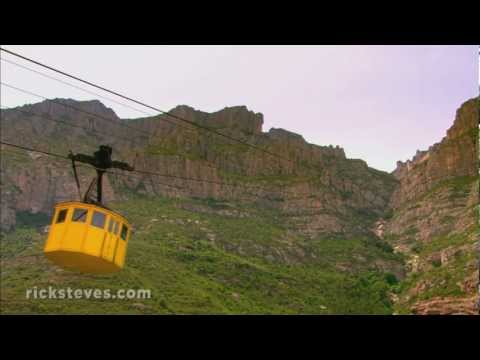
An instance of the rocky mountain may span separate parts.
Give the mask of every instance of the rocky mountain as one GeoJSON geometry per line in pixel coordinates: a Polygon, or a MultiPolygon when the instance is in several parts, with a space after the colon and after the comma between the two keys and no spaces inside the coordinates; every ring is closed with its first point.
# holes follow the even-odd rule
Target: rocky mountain
{"type": "Polygon", "coordinates": [[[457,111],[454,123],[442,141],[432,146],[426,151],[418,151],[414,158],[406,163],[398,162],[396,170],[392,173],[400,181],[391,198],[392,215],[385,223],[383,237],[389,240],[396,250],[406,255],[409,275],[405,281],[398,301],[405,310],[423,314],[448,313],[478,313],[478,224],[479,183],[478,178],[478,99],[471,99],[463,104],[457,111]]]}
{"type": "MultiPolygon", "coordinates": [[[[111,110],[98,101],[78,101],[66,99],[54,99],[1,112],[2,141],[67,155],[68,151],[91,153],[101,144],[111,144],[114,149],[114,158],[134,164],[135,168],[165,175],[134,174],[106,175],[104,198],[132,218],[139,237],[144,236],[143,251],[150,248],[157,238],[178,238],[176,242],[161,245],[176,258],[183,269],[186,265],[185,250],[197,259],[190,269],[197,276],[204,254],[198,247],[205,239],[210,255],[223,260],[225,256],[254,263],[256,271],[267,268],[297,280],[289,289],[294,292],[308,283],[309,289],[316,289],[321,282],[323,287],[310,294],[311,298],[326,296],[323,305],[314,301],[290,308],[268,303],[283,291],[281,287],[271,288],[260,308],[266,311],[350,312],[389,311],[391,302],[399,313],[472,313],[475,309],[475,287],[478,283],[476,256],[476,215],[478,199],[477,159],[478,99],[468,100],[459,110],[453,126],[442,141],[405,163],[399,162],[396,170],[390,174],[368,167],[364,160],[347,158],[342,147],[310,145],[299,135],[280,128],[263,133],[263,115],[249,110],[244,106],[226,108],[214,113],[203,112],[184,105],[174,108],[170,113],[267,151],[263,152],[197,128],[166,115],[152,116],[134,119],[121,119],[111,110]],[[355,289],[339,295],[331,288],[327,294],[320,295],[327,286],[323,281],[338,272],[346,277],[332,281],[341,288],[355,289]],[[386,308],[365,304],[357,297],[367,289],[382,297],[377,303],[386,308]],[[382,272],[386,277],[366,275],[365,271],[382,272]],[[199,225],[185,234],[185,227],[190,228],[197,220],[199,225]],[[189,240],[183,246],[177,236],[189,240]],[[291,274],[291,265],[301,266],[291,274]],[[338,299],[350,296],[344,303],[338,299]]],[[[55,202],[78,198],[69,161],[1,146],[1,226],[13,255],[17,248],[17,232],[34,224],[47,224],[55,202]]],[[[81,186],[84,191],[94,174],[93,169],[79,168],[81,186]]],[[[40,235],[29,235],[29,246],[39,248],[40,235]]],[[[221,286],[231,288],[236,280],[227,281],[219,274],[221,286]]],[[[228,307],[223,294],[216,299],[228,307]]],[[[41,263],[40,268],[48,274],[48,265],[41,263]]],[[[265,278],[265,288],[275,286],[265,278]]],[[[18,265],[13,257],[8,264],[18,265]]]]}
{"type": "MultiPolygon", "coordinates": [[[[97,101],[79,102],[57,99],[2,112],[2,138],[28,146],[67,154],[69,150],[92,153],[99,144],[106,143],[113,145],[116,157],[134,164],[136,168],[153,172],[203,180],[207,182],[147,176],[117,177],[109,175],[106,184],[108,201],[121,199],[123,188],[151,195],[228,199],[255,202],[262,205],[272,206],[290,214],[292,222],[296,222],[303,231],[312,235],[325,234],[353,234],[370,232],[370,222],[385,211],[396,182],[389,174],[369,168],[364,161],[346,158],[343,148],[308,144],[301,136],[282,129],[272,129],[268,132],[262,132],[263,116],[242,106],[229,108],[210,114],[185,106],[174,108],[171,113],[268,151],[288,160],[283,160],[220,136],[199,130],[166,115],[130,120],[121,120],[110,110],[97,101]],[[162,184],[178,186],[184,189],[173,189],[162,184]],[[365,219],[352,223],[351,218],[365,219]],[[48,119],[60,120],[68,124],[55,122],[48,119]]],[[[28,166],[14,165],[9,153],[5,153],[2,169],[4,192],[9,201],[2,202],[5,211],[2,225],[6,230],[15,224],[14,210],[50,213],[55,202],[78,196],[67,162],[54,160],[46,155],[30,154],[24,160],[28,166]]],[[[88,170],[82,174],[82,184],[88,184],[87,175],[93,175],[88,170]]]]}

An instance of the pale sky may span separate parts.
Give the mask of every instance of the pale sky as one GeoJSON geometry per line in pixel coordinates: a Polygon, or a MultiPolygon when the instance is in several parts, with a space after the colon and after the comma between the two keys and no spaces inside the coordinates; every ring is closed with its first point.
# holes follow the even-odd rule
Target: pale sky
{"type": "MultiPolygon", "coordinates": [[[[281,128],[300,134],[309,142],[321,145],[339,145],[345,149],[347,157],[364,159],[371,167],[387,171],[393,171],[397,160],[405,161],[413,156],[418,148],[423,150],[441,140],[453,122],[456,109],[467,99],[478,96],[479,65],[478,60],[478,46],[60,46],[25,46],[5,45],[6,48],[109,88],[167,111],[178,105],[188,105],[202,111],[213,112],[231,106],[246,105],[250,110],[264,114],[264,132],[272,127],[281,128]]],[[[89,100],[96,97],[1,61],[1,81],[52,98],[71,98],[79,100],[89,100]]],[[[11,107],[42,100],[1,86],[1,107],[11,107]]],[[[24,65],[122,102],[126,101],[66,78],[2,52],[2,58],[24,65]]],[[[145,115],[100,98],[122,118],[133,118],[145,115]]],[[[130,103],[129,104],[153,114],[154,112],[130,103]]]]}

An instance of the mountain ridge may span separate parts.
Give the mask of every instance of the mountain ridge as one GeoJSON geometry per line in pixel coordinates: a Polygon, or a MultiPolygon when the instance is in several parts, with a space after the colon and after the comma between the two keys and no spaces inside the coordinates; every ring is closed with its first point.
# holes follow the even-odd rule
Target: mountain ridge
{"type": "MultiPolygon", "coordinates": [[[[179,176],[232,184],[237,186],[159,178],[160,182],[184,186],[184,190],[172,189],[156,183],[156,177],[144,175],[132,177],[105,176],[105,195],[107,203],[116,204],[135,219],[134,224],[142,234],[153,225],[138,215],[133,205],[152,209],[141,216],[163,216],[155,210],[155,202],[174,201],[162,211],[170,212],[172,206],[186,212],[180,216],[200,216],[199,221],[213,222],[214,216],[225,220],[223,227],[252,225],[255,218],[272,217],[267,243],[257,243],[239,228],[228,235],[221,235],[222,228],[201,231],[189,246],[195,246],[196,241],[208,240],[215,251],[269,263],[314,265],[344,273],[359,274],[366,270],[393,274],[400,284],[389,284],[390,301],[396,312],[439,313],[474,312],[475,266],[471,260],[478,242],[474,235],[478,189],[477,163],[478,153],[478,99],[470,99],[460,106],[453,124],[443,139],[425,151],[418,151],[410,161],[398,163],[392,174],[369,167],[363,159],[348,159],[343,148],[310,144],[301,135],[274,127],[263,133],[263,115],[250,110],[245,106],[228,107],[212,113],[202,112],[185,105],[176,106],[171,113],[277,154],[278,158],[192,127],[166,115],[158,115],[133,119],[121,119],[99,101],[54,100],[25,106],[36,115],[26,116],[13,109],[2,110],[2,139],[17,140],[20,132],[25,145],[62,153],[70,151],[92,153],[101,142],[114,146],[114,157],[134,164],[137,168],[179,176]],[[251,195],[244,187],[253,185],[262,188],[251,195]],[[62,101],[83,111],[62,107],[62,101]],[[454,280],[446,280],[452,271],[458,272],[454,280]],[[50,120],[63,120],[76,128],[50,120]],[[235,233],[244,234],[238,240],[235,233]],[[324,259],[332,259],[328,266],[324,259]],[[459,270],[464,264],[467,271],[459,270]]],[[[3,152],[7,148],[2,145],[2,218],[2,231],[13,231],[27,214],[50,216],[54,202],[75,198],[77,193],[67,164],[40,155],[3,152]]],[[[83,168],[79,175],[83,186],[94,174],[83,168]]],[[[188,223],[187,218],[176,218],[175,233],[188,223]]],[[[253,231],[261,231],[259,222],[253,231]]],[[[160,236],[168,238],[168,231],[160,236]]]]}

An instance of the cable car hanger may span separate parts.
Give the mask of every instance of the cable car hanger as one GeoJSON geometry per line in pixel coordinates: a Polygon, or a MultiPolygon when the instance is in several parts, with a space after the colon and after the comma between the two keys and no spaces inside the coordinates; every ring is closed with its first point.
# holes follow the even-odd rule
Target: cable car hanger
{"type": "Polygon", "coordinates": [[[82,154],[73,154],[71,150],[67,158],[70,158],[72,162],[72,166],[75,179],[80,198],[82,198],[78,176],[75,161],[91,165],[96,169],[97,177],[96,176],[97,192],[97,196],[96,201],[90,197],[95,179],[92,180],[88,189],[83,198],[83,202],[105,207],[102,201],[102,181],[104,173],[111,168],[115,168],[128,171],[134,171],[134,167],[124,162],[112,160],[111,156],[113,151],[112,147],[105,145],[100,145],[98,150],[92,155],[94,156],[82,154]]]}

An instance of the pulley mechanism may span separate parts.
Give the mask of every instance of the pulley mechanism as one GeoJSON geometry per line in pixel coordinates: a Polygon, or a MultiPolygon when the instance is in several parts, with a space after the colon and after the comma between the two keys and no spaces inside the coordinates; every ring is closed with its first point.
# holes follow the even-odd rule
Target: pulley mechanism
{"type": "Polygon", "coordinates": [[[88,189],[83,198],[84,202],[103,206],[102,199],[102,181],[103,175],[108,169],[113,168],[129,171],[133,171],[135,169],[127,163],[118,161],[112,160],[112,147],[105,145],[101,145],[98,150],[94,152],[93,156],[82,154],[73,154],[71,151],[68,156],[72,161],[72,165],[76,183],[81,198],[81,194],[80,185],[76,169],[75,162],[79,162],[91,165],[95,168],[97,174],[96,179],[93,179],[88,189]],[[97,192],[97,196],[96,200],[91,198],[91,192],[96,181],[97,192]]]}

